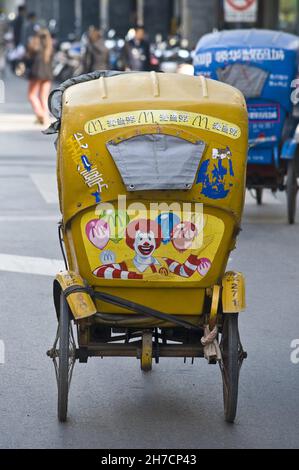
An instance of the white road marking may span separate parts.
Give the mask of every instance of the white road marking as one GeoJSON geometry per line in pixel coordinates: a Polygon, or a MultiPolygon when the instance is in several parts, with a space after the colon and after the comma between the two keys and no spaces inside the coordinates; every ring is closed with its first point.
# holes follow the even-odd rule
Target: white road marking
{"type": "Polygon", "coordinates": [[[27,158],[21,159],[7,160],[0,157],[0,165],[5,167],[14,166],[22,167],[23,166],[35,166],[33,167],[40,166],[55,167],[57,163],[52,160],[48,159],[49,160],[42,160],[35,158],[34,158],[30,160],[26,159],[27,158]]]}
{"type": "Polygon", "coordinates": [[[45,174],[37,173],[32,173],[28,176],[30,176],[33,182],[39,191],[46,202],[50,204],[58,203],[58,196],[57,189],[56,174],[51,174],[43,173],[45,174]]]}
{"type": "Polygon", "coordinates": [[[54,276],[60,271],[65,269],[63,261],[59,260],[43,258],[16,255],[6,254],[0,254],[0,271],[12,272],[19,273],[40,275],[49,276],[54,276]]]}
{"type": "Polygon", "coordinates": [[[14,132],[23,131],[30,131],[41,132],[46,127],[43,125],[35,123],[35,116],[32,114],[7,113],[6,113],[0,113],[0,133],[14,132]]]}

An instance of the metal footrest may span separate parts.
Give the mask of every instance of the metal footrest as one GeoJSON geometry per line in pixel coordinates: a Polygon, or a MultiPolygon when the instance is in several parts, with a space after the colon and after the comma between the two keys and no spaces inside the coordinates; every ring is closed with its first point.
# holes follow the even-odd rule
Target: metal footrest
{"type": "MultiPolygon", "coordinates": [[[[106,343],[94,345],[89,345],[88,348],[84,348],[84,357],[88,356],[89,357],[114,357],[118,356],[123,357],[135,357],[139,359],[141,358],[142,350],[142,345],[141,340],[137,342],[133,342],[126,344],[106,343]]],[[[167,345],[159,344],[159,352],[158,350],[159,357],[180,357],[185,358],[204,357],[203,347],[200,345],[169,344],[167,345]]],[[[156,344],[153,342],[152,349],[152,357],[156,358],[156,344]]],[[[76,350],[76,358],[80,359],[81,355],[81,350],[80,348],[76,350]]]]}

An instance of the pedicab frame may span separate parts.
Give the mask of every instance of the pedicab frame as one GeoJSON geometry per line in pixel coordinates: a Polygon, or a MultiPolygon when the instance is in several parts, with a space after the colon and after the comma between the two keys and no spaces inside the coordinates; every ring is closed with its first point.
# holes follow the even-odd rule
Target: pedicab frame
{"type": "MultiPolygon", "coordinates": [[[[153,359],[158,364],[161,357],[206,358],[210,364],[219,364],[222,376],[225,420],[232,423],[235,419],[237,407],[239,374],[243,361],[247,356],[241,344],[238,326],[238,314],[245,309],[245,281],[242,273],[225,271],[230,251],[235,248],[236,238],[240,230],[241,217],[244,204],[245,170],[247,138],[247,113],[243,96],[235,89],[203,78],[185,77],[168,74],[142,73],[122,74],[111,72],[98,72],[69,81],[50,96],[50,108],[58,120],[47,133],[59,131],[58,148],[58,185],[63,219],[59,226],[59,238],[67,270],[58,274],[54,282],[53,294],[58,323],[57,333],[53,346],[47,353],[54,363],[58,387],[58,418],[62,422],[67,420],[68,396],[75,361],[86,363],[90,357],[135,357],[140,360],[142,372],[151,371],[153,359]],[[81,216],[95,206],[85,185],[75,181],[76,169],[72,168],[68,134],[73,138],[80,115],[87,119],[94,118],[96,107],[98,113],[105,117],[110,106],[115,114],[128,106],[132,113],[132,101],[137,95],[139,102],[135,103],[133,109],[142,110],[150,101],[151,110],[174,109],[179,112],[185,109],[199,111],[204,114],[213,114],[214,129],[192,124],[194,134],[187,134],[184,123],[180,127],[167,124],[142,122],[132,128],[121,140],[140,135],[141,131],[146,135],[174,134],[194,143],[203,135],[206,142],[205,160],[215,144],[209,142],[210,137],[229,143],[235,156],[234,183],[228,186],[229,197],[211,199],[208,195],[200,194],[196,183],[182,191],[173,191],[172,198],[194,199],[190,191],[194,191],[208,214],[219,217],[225,228],[209,273],[205,282],[190,282],[188,294],[190,303],[183,299],[184,289],[171,288],[163,298],[162,291],[154,283],[156,298],[151,297],[141,304],[137,299],[143,299],[142,289],[138,289],[138,281],[125,281],[131,285],[128,291],[119,285],[123,281],[97,280],[86,269],[86,255],[78,246],[82,241],[81,216]],[[232,123],[238,123],[239,134],[231,127],[232,135],[227,135],[225,116],[232,123]],[[125,86],[127,94],[127,103],[119,103],[125,86]],[[233,104],[227,114],[227,99],[229,95],[233,104]],[[215,118],[222,122],[223,132],[215,125],[215,118]],[[187,314],[177,314],[184,304],[187,314]],[[93,102],[93,108],[89,111],[88,101],[93,102]],[[95,92],[100,105],[94,103],[95,92]],[[196,307],[197,300],[201,306],[196,307]]],[[[109,194],[107,200],[114,201],[119,190],[126,192],[123,181],[110,160],[109,181],[115,178],[117,188],[115,194],[109,194]]],[[[112,130],[107,138],[104,131],[104,146],[115,135],[112,130]]],[[[155,191],[152,197],[165,197],[165,192],[155,191]]],[[[84,138],[92,139],[85,131],[84,138]]]]}

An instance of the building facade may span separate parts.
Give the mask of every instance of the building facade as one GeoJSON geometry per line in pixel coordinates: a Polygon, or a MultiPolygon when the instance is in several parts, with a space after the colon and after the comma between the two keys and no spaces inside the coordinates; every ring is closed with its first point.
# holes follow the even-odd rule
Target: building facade
{"type": "MultiPolygon", "coordinates": [[[[194,46],[202,35],[215,29],[221,29],[225,27],[236,27],[236,25],[225,24],[223,10],[223,0],[50,0],[4,0],[0,0],[0,5],[3,4],[7,7],[13,8],[18,4],[25,3],[29,11],[33,11],[47,23],[51,20],[56,21],[59,39],[65,39],[70,35],[79,35],[91,25],[100,26],[103,30],[114,29],[118,35],[123,37],[131,26],[137,23],[144,23],[151,40],[155,40],[155,35],[160,34],[165,38],[171,34],[178,32],[185,38],[189,40],[190,45],[194,46]]],[[[257,23],[249,26],[263,27],[275,29],[281,27],[288,30],[289,26],[286,21],[278,23],[284,11],[284,18],[293,17],[293,29],[299,29],[298,14],[299,0],[259,0],[259,11],[257,23]]]]}

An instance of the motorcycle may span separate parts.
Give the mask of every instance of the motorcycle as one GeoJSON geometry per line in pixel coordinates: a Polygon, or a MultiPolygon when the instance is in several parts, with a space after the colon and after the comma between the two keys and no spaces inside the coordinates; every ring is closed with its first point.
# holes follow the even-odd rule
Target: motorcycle
{"type": "Polygon", "coordinates": [[[54,81],[58,82],[62,82],[72,77],[80,75],[83,71],[82,58],[82,46],[81,42],[64,41],[60,44],[58,49],[54,56],[53,65],[53,73],[54,81]]]}
{"type": "Polygon", "coordinates": [[[123,55],[123,49],[125,45],[125,40],[116,36],[115,30],[108,30],[107,37],[105,41],[105,45],[109,52],[109,61],[110,69],[119,71],[124,70],[123,55]]]}
{"type": "Polygon", "coordinates": [[[180,73],[189,75],[193,75],[194,71],[192,63],[192,52],[188,48],[188,40],[180,40],[176,37],[172,37],[174,38],[170,38],[168,42],[164,41],[159,42],[154,48],[153,54],[159,64],[159,71],[167,73],[180,73]]]}

